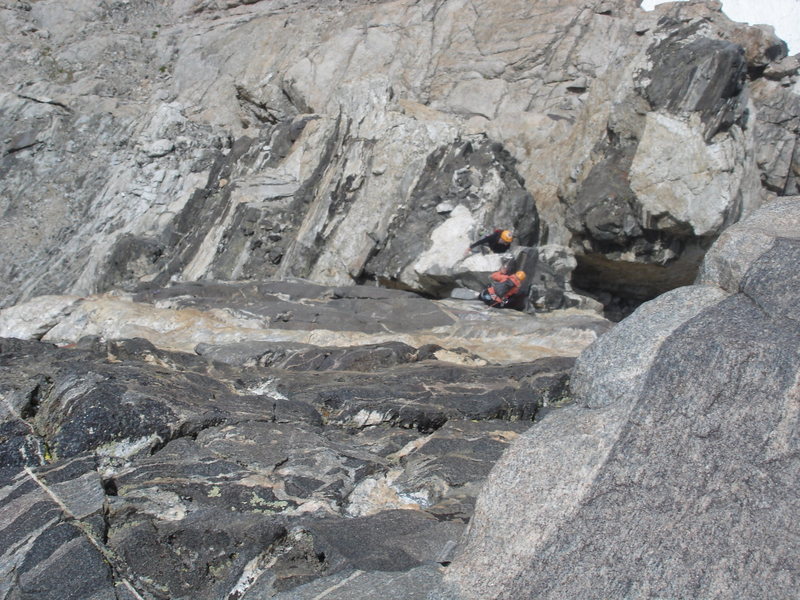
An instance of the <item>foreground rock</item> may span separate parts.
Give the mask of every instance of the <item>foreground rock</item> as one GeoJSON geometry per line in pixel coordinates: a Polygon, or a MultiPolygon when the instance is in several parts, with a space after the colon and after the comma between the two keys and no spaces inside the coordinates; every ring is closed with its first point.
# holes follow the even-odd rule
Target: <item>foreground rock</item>
{"type": "Polygon", "coordinates": [[[447,579],[463,598],[607,598],[611,597],[794,598],[800,577],[789,565],[797,562],[800,468],[797,411],[800,329],[798,259],[800,255],[800,196],[768,204],[748,220],[729,229],[709,253],[697,285],[678,289],[646,304],[579,356],[572,382],[576,402],[532,427],[504,456],[491,475],[480,498],[463,551],[448,571],[447,579]]]}
{"type": "MultiPolygon", "coordinates": [[[[318,581],[323,588],[338,579],[377,590],[395,577],[440,579],[439,567],[448,564],[472,512],[480,486],[504,449],[530,426],[541,408],[563,402],[575,356],[551,356],[519,363],[506,355],[502,365],[460,347],[412,346],[393,337],[457,333],[488,346],[503,317],[525,346],[525,323],[538,320],[522,313],[487,312],[479,303],[436,303],[405,292],[372,288],[330,288],[302,283],[231,284],[207,282],[140,294],[136,299],[48,297],[2,311],[3,327],[32,339],[0,338],[0,502],[4,516],[0,536],[6,540],[0,558],[0,598],[267,598],[318,581]],[[393,338],[363,346],[317,346],[309,336],[378,336],[393,338]],[[125,328],[135,327],[171,347],[197,346],[195,353],[163,349],[143,338],[106,339],[125,328]],[[66,347],[39,341],[41,337],[59,339],[66,347]]],[[[561,324],[563,336],[582,325],[592,338],[609,327],[601,318],[577,314],[561,324]]]]}

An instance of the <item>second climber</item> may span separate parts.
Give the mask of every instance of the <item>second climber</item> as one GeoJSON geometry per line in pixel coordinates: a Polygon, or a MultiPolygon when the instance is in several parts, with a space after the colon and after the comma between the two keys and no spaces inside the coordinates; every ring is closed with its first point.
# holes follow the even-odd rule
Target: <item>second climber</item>
{"type": "Polygon", "coordinates": [[[490,307],[495,307],[502,308],[507,306],[521,290],[522,284],[526,277],[525,271],[518,271],[512,274],[508,274],[502,271],[493,272],[490,276],[493,283],[486,288],[477,297],[490,307]]]}
{"type": "Polygon", "coordinates": [[[467,250],[467,254],[480,247],[486,246],[494,253],[501,254],[508,251],[513,240],[513,235],[510,230],[496,229],[493,232],[472,243],[467,250]]]}

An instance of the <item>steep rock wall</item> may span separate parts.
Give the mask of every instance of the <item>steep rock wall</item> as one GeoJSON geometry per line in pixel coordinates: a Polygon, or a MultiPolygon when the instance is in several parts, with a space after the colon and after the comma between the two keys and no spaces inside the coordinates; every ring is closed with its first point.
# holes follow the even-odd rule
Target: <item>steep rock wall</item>
{"type": "Polygon", "coordinates": [[[43,0],[6,4],[0,13],[7,40],[1,49],[7,89],[1,98],[3,151],[0,164],[4,238],[16,240],[3,249],[3,306],[46,292],[85,293],[200,278],[245,279],[304,277],[329,285],[373,279],[438,296],[450,290],[465,241],[496,225],[516,228],[519,241],[561,245],[577,255],[577,286],[642,299],[691,280],[706,248],[719,232],[761,203],[766,194],[792,194],[797,185],[797,95],[791,86],[797,68],[784,64],[785,47],[770,31],[732,24],[713,2],[680,3],[645,14],[632,3],[540,0],[536,2],[236,2],[56,2],[43,0]],[[460,231],[435,239],[454,213],[446,207],[466,209],[460,231]],[[487,159],[460,163],[453,158],[469,146],[487,159]]]}

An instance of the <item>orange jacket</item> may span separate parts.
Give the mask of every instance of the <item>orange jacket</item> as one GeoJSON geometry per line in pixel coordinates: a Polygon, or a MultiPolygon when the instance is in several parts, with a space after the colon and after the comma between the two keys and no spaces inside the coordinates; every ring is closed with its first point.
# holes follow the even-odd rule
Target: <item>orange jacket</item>
{"type": "Polygon", "coordinates": [[[521,282],[514,274],[510,275],[498,271],[491,274],[490,278],[497,283],[487,289],[488,291],[497,304],[504,304],[509,298],[518,293],[521,287],[521,282]]]}

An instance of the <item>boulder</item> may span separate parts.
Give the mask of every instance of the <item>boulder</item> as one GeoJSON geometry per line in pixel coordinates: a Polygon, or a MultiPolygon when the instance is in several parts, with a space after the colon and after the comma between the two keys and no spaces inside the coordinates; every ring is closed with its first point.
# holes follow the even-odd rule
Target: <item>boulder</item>
{"type": "Polygon", "coordinates": [[[795,268],[800,246],[797,225],[800,196],[767,204],[750,218],[728,229],[712,250],[696,285],[678,289],[647,303],[581,354],[572,375],[573,404],[549,415],[523,435],[501,459],[483,489],[462,551],[445,576],[462,598],[751,597],[792,598],[800,581],[796,572],[784,569],[796,556],[798,502],[793,491],[800,482],[795,402],[800,365],[797,353],[800,282],[795,268]]]}
{"type": "Polygon", "coordinates": [[[774,173],[782,194],[794,194],[783,189],[793,181],[789,168],[794,142],[790,141],[795,109],[788,108],[779,126],[773,130],[776,106],[794,106],[788,97],[781,101],[779,86],[769,87],[761,76],[766,64],[777,64],[787,51],[767,28],[744,29],[742,25],[726,23],[718,5],[679,3],[659,6],[652,14],[658,21],[645,51],[631,60],[628,81],[620,81],[615,97],[605,104],[605,129],[600,131],[583,165],[562,182],[559,194],[565,208],[566,226],[573,234],[569,242],[578,262],[571,284],[604,300],[607,310],[613,305],[632,305],[693,281],[706,250],[721,231],[761,204],[775,184],[764,185],[770,176],[761,175],[762,184],[756,184],[755,171],[774,173]],[[714,33],[700,25],[697,18],[721,28],[714,33]],[[771,90],[764,96],[752,92],[766,88],[771,90]],[[729,35],[718,35],[727,28],[729,35]]]}

